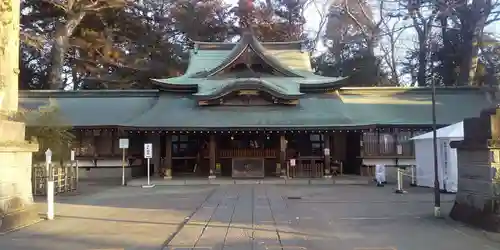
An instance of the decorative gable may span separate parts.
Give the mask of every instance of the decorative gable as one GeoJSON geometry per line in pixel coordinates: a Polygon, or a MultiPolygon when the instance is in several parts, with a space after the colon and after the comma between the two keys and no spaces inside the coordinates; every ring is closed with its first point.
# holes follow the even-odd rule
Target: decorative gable
{"type": "Polygon", "coordinates": [[[199,92],[195,94],[198,100],[198,105],[262,105],[281,104],[292,105],[298,103],[298,99],[301,94],[292,92],[290,90],[258,78],[248,78],[244,79],[234,79],[219,86],[208,89],[203,92],[199,92]]]}
{"type": "Polygon", "coordinates": [[[216,75],[228,69],[228,67],[238,65],[246,65],[250,70],[253,67],[260,67],[264,65],[275,71],[279,76],[292,77],[303,77],[303,76],[295,72],[286,66],[282,65],[279,60],[266,50],[260,42],[256,40],[252,33],[245,33],[238,44],[234,47],[228,57],[216,67],[210,70],[197,72],[189,77],[201,78],[205,78],[216,75]]]}

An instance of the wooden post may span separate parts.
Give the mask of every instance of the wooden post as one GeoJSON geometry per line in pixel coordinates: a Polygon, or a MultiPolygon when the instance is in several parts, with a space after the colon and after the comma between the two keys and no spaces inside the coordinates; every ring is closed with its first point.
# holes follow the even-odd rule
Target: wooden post
{"type": "Polygon", "coordinates": [[[331,166],[330,158],[331,160],[330,139],[330,134],[326,133],[323,134],[324,140],[324,163],[323,170],[325,175],[323,176],[326,178],[331,178],[332,174],[330,164],[331,166]]]}
{"type": "Polygon", "coordinates": [[[210,135],[209,140],[209,167],[210,165],[209,179],[213,179],[217,176],[215,176],[216,166],[216,146],[215,135],[210,135]]]}
{"type": "Polygon", "coordinates": [[[164,169],[165,167],[164,179],[171,179],[172,177],[172,135],[168,134],[167,133],[165,140],[165,150],[166,150],[165,154],[164,169]]]}
{"type": "Polygon", "coordinates": [[[285,135],[280,135],[280,163],[281,169],[286,169],[286,177],[289,177],[289,172],[288,174],[289,168],[287,167],[286,156],[287,142],[285,138],[285,135]]]}

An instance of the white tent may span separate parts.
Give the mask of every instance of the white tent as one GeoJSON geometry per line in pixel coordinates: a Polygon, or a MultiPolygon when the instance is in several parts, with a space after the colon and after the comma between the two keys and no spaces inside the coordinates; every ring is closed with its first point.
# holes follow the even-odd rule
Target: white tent
{"type": "MultiPolygon", "coordinates": [[[[456,192],[457,190],[458,177],[457,154],[456,149],[450,148],[450,142],[463,140],[464,135],[463,128],[463,122],[457,123],[437,130],[437,146],[438,172],[440,185],[440,189],[449,192],[456,192]]],[[[414,142],[416,158],[416,184],[419,186],[430,187],[434,187],[434,164],[433,141],[433,131],[411,138],[414,142]]]]}

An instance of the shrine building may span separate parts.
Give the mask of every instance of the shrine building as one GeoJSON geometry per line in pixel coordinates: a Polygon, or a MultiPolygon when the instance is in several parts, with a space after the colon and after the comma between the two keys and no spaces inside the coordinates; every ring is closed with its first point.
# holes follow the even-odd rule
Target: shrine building
{"type": "MultiPolygon", "coordinates": [[[[183,76],[164,79],[152,79],[157,89],[148,90],[21,91],[20,96],[20,107],[33,110],[46,105],[57,107],[66,125],[71,126],[76,137],[73,147],[81,168],[81,178],[121,177],[121,151],[118,144],[119,138],[129,138],[130,144],[126,154],[127,163],[126,172],[129,177],[140,177],[146,174],[146,165],[143,156],[144,143],[153,143],[152,171],[154,176],[179,177],[193,176],[211,178],[225,177],[240,178],[263,178],[283,175],[288,166],[290,177],[321,178],[325,176],[345,174],[359,175],[366,174],[366,167],[381,163],[388,165],[415,165],[414,147],[409,138],[432,129],[431,88],[375,87],[350,87],[346,78],[316,76],[311,67],[309,53],[303,49],[302,42],[260,42],[248,31],[237,43],[196,42],[191,50],[188,69],[183,76]]],[[[459,122],[465,118],[478,116],[481,110],[490,106],[496,101],[495,93],[485,88],[473,87],[437,88],[436,107],[439,127],[459,122]]]]}

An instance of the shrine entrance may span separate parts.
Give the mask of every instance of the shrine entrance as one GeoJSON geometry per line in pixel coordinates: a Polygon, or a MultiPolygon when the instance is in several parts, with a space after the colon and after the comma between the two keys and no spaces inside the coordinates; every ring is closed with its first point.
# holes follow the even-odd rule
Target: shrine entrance
{"type": "Polygon", "coordinates": [[[221,147],[219,157],[226,176],[230,176],[234,178],[262,178],[266,176],[266,172],[271,172],[275,169],[276,159],[276,152],[279,147],[279,138],[280,137],[262,134],[246,134],[242,133],[240,134],[226,135],[219,137],[218,146],[221,147]]]}

